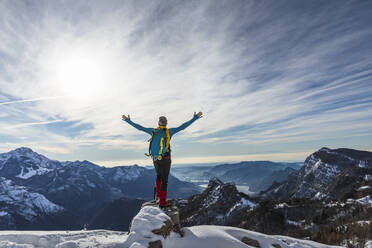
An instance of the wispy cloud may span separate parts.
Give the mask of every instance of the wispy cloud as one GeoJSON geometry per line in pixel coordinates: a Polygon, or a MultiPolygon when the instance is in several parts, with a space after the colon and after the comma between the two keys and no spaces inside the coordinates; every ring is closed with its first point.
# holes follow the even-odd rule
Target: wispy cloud
{"type": "Polygon", "coordinates": [[[45,125],[59,122],[63,122],[65,120],[54,120],[50,121],[34,122],[24,123],[18,124],[6,127],[2,127],[5,129],[19,128],[22,127],[38,125],[45,125]]]}
{"type": "MultiPolygon", "coordinates": [[[[312,141],[324,142],[335,137],[340,139],[338,146],[343,146],[342,137],[346,142],[351,137],[369,136],[372,132],[372,54],[370,16],[371,3],[355,1],[300,2],[254,1],[186,1],[163,2],[133,1],[118,2],[114,1],[62,1],[29,3],[22,1],[1,1],[0,6],[0,80],[1,108],[0,123],[3,140],[25,138],[27,143],[36,141],[41,146],[70,147],[68,159],[88,147],[92,151],[86,159],[101,161],[117,160],[136,161],[142,159],[141,149],[146,150],[147,138],[121,121],[121,113],[131,114],[132,119],[146,126],[155,126],[159,115],[167,115],[171,126],[176,126],[191,118],[194,111],[203,111],[206,116],[173,139],[180,144],[197,143],[204,155],[194,157],[211,157],[224,155],[226,146],[240,144],[248,150],[254,143],[266,154],[272,154],[263,145],[283,144],[280,154],[289,154],[294,147],[290,143],[309,143],[305,151],[317,149],[312,141]],[[117,149],[130,150],[133,154],[123,152],[122,159],[117,153],[117,149]],[[39,132],[48,135],[48,139],[38,137],[39,132]],[[10,130],[4,127],[18,127],[10,130]]],[[[350,145],[356,148],[362,146],[356,141],[350,145]]],[[[241,156],[231,151],[230,156],[241,156]]],[[[184,157],[181,146],[180,156],[184,157]]]]}
{"type": "Polygon", "coordinates": [[[3,105],[15,104],[20,103],[34,102],[41,101],[51,100],[52,99],[64,98],[67,96],[54,96],[50,97],[45,97],[30,99],[16,100],[10,101],[0,102],[0,106],[3,105]]]}

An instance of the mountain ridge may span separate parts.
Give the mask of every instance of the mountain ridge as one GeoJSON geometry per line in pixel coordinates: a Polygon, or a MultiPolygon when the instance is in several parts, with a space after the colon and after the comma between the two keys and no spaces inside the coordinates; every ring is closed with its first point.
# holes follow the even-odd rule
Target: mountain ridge
{"type": "Polygon", "coordinates": [[[262,197],[269,199],[307,198],[315,197],[319,199],[330,198],[334,199],[339,198],[348,191],[348,184],[364,181],[365,175],[372,174],[372,152],[355,150],[346,148],[332,149],[324,147],[306,157],[304,165],[300,170],[289,175],[287,180],[276,185],[272,185],[269,189],[261,193],[262,197]]]}
{"type": "MultiPolygon", "coordinates": [[[[21,147],[6,153],[0,154],[0,176],[20,187],[29,193],[33,192],[41,195],[54,204],[61,206],[70,214],[75,215],[76,225],[81,226],[91,222],[93,217],[104,208],[106,204],[123,197],[132,198],[152,199],[153,195],[153,183],[156,177],[154,169],[147,169],[138,165],[130,166],[119,166],[111,168],[100,166],[86,160],[82,161],[74,161],[60,162],[55,160],[51,160],[44,156],[33,151],[29,148],[21,147]]],[[[199,187],[187,182],[184,182],[170,175],[169,178],[169,186],[173,188],[168,197],[183,197],[201,192],[199,187]]],[[[14,211],[13,216],[18,215],[14,211]]],[[[59,229],[64,228],[59,225],[59,229]]]]}

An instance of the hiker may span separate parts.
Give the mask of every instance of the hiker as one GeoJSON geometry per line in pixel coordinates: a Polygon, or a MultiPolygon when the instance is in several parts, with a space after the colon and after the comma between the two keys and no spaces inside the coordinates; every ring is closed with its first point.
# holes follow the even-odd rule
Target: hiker
{"type": "Polygon", "coordinates": [[[151,136],[149,148],[149,154],[144,154],[151,157],[156,171],[156,181],[154,189],[154,196],[155,200],[159,200],[159,207],[167,207],[168,205],[166,201],[168,177],[170,171],[171,163],[171,157],[170,140],[174,134],[178,132],[183,130],[190,125],[196,120],[202,117],[202,112],[196,113],[195,111],[193,118],[180,126],[176,128],[167,128],[167,118],[164,116],[160,116],[158,123],[158,128],[146,128],[132,121],[131,120],[129,114],[128,116],[122,115],[122,120],[125,121],[134,127],[139,130],[147,133],[151,136]]]}

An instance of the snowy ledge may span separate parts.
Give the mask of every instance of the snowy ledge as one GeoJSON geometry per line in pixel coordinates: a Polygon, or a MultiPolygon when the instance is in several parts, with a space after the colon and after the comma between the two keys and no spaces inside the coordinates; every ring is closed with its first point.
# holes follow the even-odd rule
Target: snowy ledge
{"type": "MultiPolygon", "coordinates": [[[[232,227],[208,225],[195,226],[182,228],[182,235],[172,228],[172,218],[168,216],[170,214],[165,209],[166,215],[160,208],[153,206],[144,206],[137,215],[133,218],[128,237],[123,247],[130,248],[191,248],[227,248],[246,248],[250,247],[267,248],[288,248],[292,247],[321,248],[336,247],[321,244],[311,241],[301,240],[283,236],[271,236],[243,229],[232,227]],[[157,232],[162,229],[164,232],[157,232]]],[[[179,211],[174,209],[172,211],[179,211]]]]}
{"type": "Polygon", "coordinates": [[[133,219],[131,225],[129,233],[111,231],[107,230],[77,231],[0,231],[0,247],[35,248],[48,248],[52,247],[61,248],[85,248],[89,247],[112,248],[218,248],[249,248],[253,247],[264,248],[327,248],[336,247],[305,240],[301,240],[284,236],[273,236],[233,227],[208,225],[195,226],[182,228],[182,236],[178,231],[175,224],[168,215],[172,215],[177,209],[170,209],[162,210],[155,206],[145,205],[133,219]]]}

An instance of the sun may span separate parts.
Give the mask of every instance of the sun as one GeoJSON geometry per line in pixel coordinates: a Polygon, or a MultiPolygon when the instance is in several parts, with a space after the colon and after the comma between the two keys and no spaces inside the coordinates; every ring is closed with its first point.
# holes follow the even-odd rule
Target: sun
{"type": "Polygon", "coordinates": [[[105,65],[103,60],[96,56],[94,52],[90,53],[83,50],[81,51],[74,51],[63,54],[56,60],[54,65],[55,69],[55,82],[59,90],[62,94],[84,96],[88,96],[96,94],[101,90],[104,84],[105,74],[105,65]]]}
{"type": "Polygon", "coordinates": [[[55,95],[83,97],[87,97],[91,98],[93,96],[102,95],[105,88],[110,80],[111,74],[112,60],[109,53],[103,48],[88,41],[82,42],[78,42],[72,39],[69,43],[65,42],[55,42],[46,47],[40,55],[38,60],[39,70],[38,72],[40,85],[46,94],[55,95]]]}

